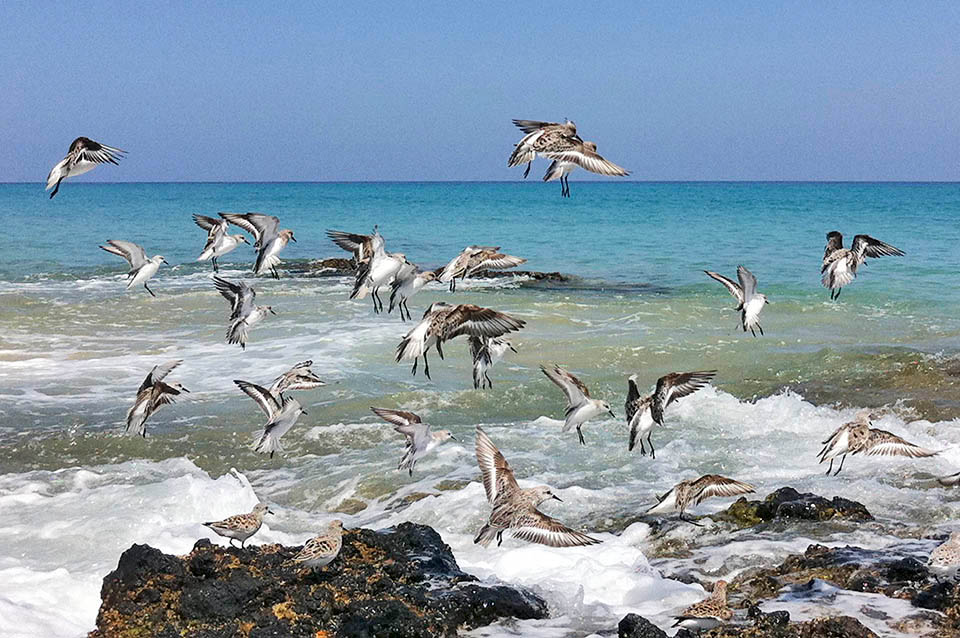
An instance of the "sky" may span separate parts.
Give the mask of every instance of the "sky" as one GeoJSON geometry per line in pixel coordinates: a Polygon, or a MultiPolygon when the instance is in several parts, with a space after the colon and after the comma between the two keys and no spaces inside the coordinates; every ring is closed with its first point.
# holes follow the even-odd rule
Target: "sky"
{"type": "MultiPolygon", "coordinates": [[[[56,4],[10,1],[0,4],[0,132],[7,147],[0,157],[0,181],[41,181],[80,134],[129,151],[120,166],[99,167],[76,181],[211,181],[520,180],[522,169],[507,169],[506,160],[521,135],[510,119],[574,120],[583,139],[596,141],[600,155],[630,170],[636,180],[960,180],[960,2],[548,2],[305,2],[141,3],[91,0],[56,4]]],[[[540,179],[549,161],[536,162],[529,179],[540,179]]],[[[608,179],[577,171],[573,179],[608,179]]]]}

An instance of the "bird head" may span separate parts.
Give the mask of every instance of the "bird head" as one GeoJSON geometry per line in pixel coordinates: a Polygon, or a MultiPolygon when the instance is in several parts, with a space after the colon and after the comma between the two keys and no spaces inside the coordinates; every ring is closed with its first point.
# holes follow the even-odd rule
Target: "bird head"
{"type": "Polygon", "coordinates": [[[604,401],[600,401],[600,405],[605,411],[609,413],[612,418],[616,419],[616,416],[612,410],[612,409],[608,402],[604,401]]]}
{"type": "Polygon", "coordinates": [[[269,509],[267,505],[263,503],[258,503],[253,509],[253,514],[262,517],[266,514],[273,514],[273,512],[269,509]]]}
{"type": "Polygon", "coordinates": [[[539,504],[549,500],[554,499],[563,502],[560,498],[554,494],[549,486],[540,486],[533,489],[533,493],[536,498],[536,503],[539,504]]]}
{"type": "Polygon", "coordinates": [[[448,430],[441,430],[436,432],[437,437],[436,438],[442,442],[452,439],[457,440],[455,436],[448,430]]]}
{"type": "Polygon", "coordinates": [[[233,236],[238,242],[240,242],[245,243],[249,245],[249,242],[246,236],[242,234],[237,234],[233,236]]]}

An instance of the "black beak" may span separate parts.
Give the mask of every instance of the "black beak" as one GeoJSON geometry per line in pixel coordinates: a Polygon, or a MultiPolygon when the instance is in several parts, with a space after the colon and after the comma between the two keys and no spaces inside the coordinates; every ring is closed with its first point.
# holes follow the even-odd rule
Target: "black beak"
{"type": "Polygon", "coordinates": [[[290,241],[297,242],[296,238],[293,235],[292,234],[290,238],[292,240],[290,241]]]}
{"type": "Polygon", "coordinates": [[[180,387],[181,391],[189,393],[191,392],[187,389],[183,387],[180,387]]]}
{"type": "Polygon", "coordinates": [[[552,498],[561,502],[564,502],[558,496],[554,495],[553,494],[552,498]]]}
{"type": "Polygon", "coordinates": [[[451,433],[450,437],[451,439],[459,441],[458,440],[460,439],[458,439],[453,435],[451,433]]]}
{"type": "Polygon", "coordinates": [[[615,414],[611,410],[607,412],[615,419],[617,418],[615,414]]]}
{"type": "Polygon", "coordinates": [[[509,346],[508,346],[510,350],[514,352],[514,353],[518,353],[518,351],[511,345],[509,346]]]}
{"type": "Polygon", "coordinates": [[[273,511],[268,509],[267,512],[267,513],[272,515],[275,514],[273,511]]]}
{"type": "Polygon", "coordinates": [[[169,263],[164,259],[161,261],[165,264],[169,265],[169,263]]]}
{"type": "Polygon", "coordinates": [[[308,414],[306,411],[301,408],[301,413],[305,415],[308,414]]]}
{"type": "Polygon", "coordinates": [[[271,308],[269,308],[270,313],[276,316],[278,314],[271,308]]]}

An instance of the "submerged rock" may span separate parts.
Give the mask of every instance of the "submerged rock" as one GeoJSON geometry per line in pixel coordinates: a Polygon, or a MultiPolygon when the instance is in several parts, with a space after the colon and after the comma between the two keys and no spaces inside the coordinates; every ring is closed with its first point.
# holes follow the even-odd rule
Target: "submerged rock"
{"type": "Polygon", "coordinates": [[[507,586],[487,586],[460,570],[449,547],[427,526],[405,523],[380,533],[365,529],[344,530],[342,552],[329,566],[314,571],[284,564],[300,549],[273,544],[242,549],[212,545],[207,539],[198,541],[189,555],[172,557],[146,545],[135,545],[122,554],[117,569],[105,577],[101,593],[102,603],[91,638],[131,636],[200,638],[226,636],[395,637],[455,636],[458,630],[487,625],[505,617],[528,619],[548,617],[546,602],[528,591],[507,586]]]}
{"type": "Polygon", "coordinates": [[[862,503],[836,496],[832,500],[810,493],[800,493],[792,487],[783,487],[770,494],[763,500],[748,500],[743,496],[724,511],[711,517],[731,522],[741,527],[748,527],[775,520],[807,520],[822,521],[837,518],[855,521],[864,521],[873,520],[872,516],[862,503]]]}
{"type": "Polygon", "coordinates": [[[631,613],[624,617],[618,624],[618,638],[667,638],[667,634],[651,622],[641,616],[631,613]]]}

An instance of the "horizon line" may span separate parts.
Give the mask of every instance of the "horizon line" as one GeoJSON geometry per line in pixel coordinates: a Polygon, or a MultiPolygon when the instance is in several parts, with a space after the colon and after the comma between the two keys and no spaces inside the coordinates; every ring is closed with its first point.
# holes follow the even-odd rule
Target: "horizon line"
{"type": "MultiPolygon", "coordinates": [[[[462,184],[466,183],[479,184],[523,184],[538,185],[540,181],[504,180],[462,180],[428,179],[426,180],[228,180],[165,180],[73,182],[70,186],[78,186],[134,184],[462,184]]],[[[581,184],[609,184],[620,183],[643,184],[838,184],[960,184],[960,180],[911,179],[721,179],[608,180],[589,179],[576,181],[581,184]]],[[[0,185],[45,185],[46,181],[8,181],[0,180],[0,185]]]]}

